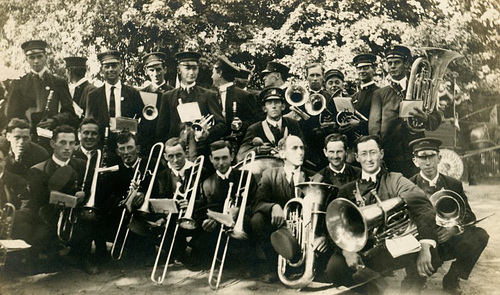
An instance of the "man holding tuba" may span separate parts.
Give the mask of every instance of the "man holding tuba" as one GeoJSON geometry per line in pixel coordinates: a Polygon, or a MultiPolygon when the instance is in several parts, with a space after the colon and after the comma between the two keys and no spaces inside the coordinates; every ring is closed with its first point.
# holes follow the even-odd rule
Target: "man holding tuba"
{"type": "MultiPolygon", "coordinates": [[[[325,277],[334,284],[351,286],[369,281],[360,291],[367,294],[381,294],[387,285],[375,272],[382,273],[404,267],[423,276],[430,276],[437,270],[438,264],[435,248],[438,237],[434,209],[423,191],[399,173],[385,171],[381,166],[381,163],[384,153],[380,146],[380,140],[375,136],[363,136],[357,140],[355,144],[356,160],[361,164],[362,170],[360,178],[343,186],[339,190],[338,197],[348,199],[362,208],[366,205],[377,204],[377,197],[383,201],[395,198],[402,198],[406,203],[413,221],[417,227],[421,250],[417,253],[407,254],[394,259],[385,248],[375,249],[376,254],[369,255],[366,251],[374,248],[373,236],[369,236],[366,245],[359,245],[364,248],[359,252],[351,252],[339,249],[332,255],[325,271],[325,277]]],[[[355,242],[355,240],[348,240],[355,234],[344,237],[343,243],[355,242]]],[[[418,288],[423,286],[415,284],[407,288],[418,288]]],[[[327,215],[327,228],[331,228],[327,215]]],[[[344,229],[349,231],[355,228],[349,227],[344,229]]],[[[350,214],[342,214],[344,219],[350,214]]]]}
{"type": "MultiPolygon", "coordinates": [[[[410,141],[424,136],[423,132],[415,132],[411,131],[406,123],[399,117],[400,107],[400,103],[406,96],[406,91],[409,86],[408,84],[412,57],[410,49],[404,46],[399,45],[395,45],[385,49],[385,57],[389,68],[389,72],[391,81],[389,85],[375,91],[373,95],[368,125],[368,130],[370,135],[376,135],[380,136],[385,153],[384,161],[389,171],[400,172],[406,177],[411,177],[417,172],[412,162],[412,152],[408,145],[410,141]]],[[[441,122],[441,116],[436,108],[428,113],[416,107],[411,110],[410,115],[422,122],[425,130],[434,130],[438,128],[441,122]]]]}
{"type": "Polygon", "coordinates": [[[452,263],[448,272],[444,277],[442,283],[444,290],[454,294],[461,294],[459,283],[460,279],[467,279],[489,240],[489,236],[484,229],[474,226],[463,227],[463,225],[476,221],[476,217],[472,211],[460,181],[448,176],[442,174],[438,172],[438,167],[441,157],[439,153],[439,149],[442,143],[439,139],[429,138],[420,138],[409,143],[413,151],[413,160],[416,166],[420,169],[419,173],[409,179],[416,184],[430,196],[441,190],[450,190],[458,194],[461,198],[463,202],[458,202],[457,205],[466,207],[456,211],[460,211],[464,213],[457,222],[445,227],[441,226],[438,229],[438,252],[441,259],[446,260],[457,259],[452,263]]]}

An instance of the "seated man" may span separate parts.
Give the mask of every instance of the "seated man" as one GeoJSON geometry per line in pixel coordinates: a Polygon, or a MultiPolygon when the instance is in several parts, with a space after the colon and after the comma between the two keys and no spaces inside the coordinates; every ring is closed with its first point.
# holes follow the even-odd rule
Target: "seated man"
{"type": "Polygon", "coordinates": [[[282,116],[285,106],[284,92],[279,88],[275,87],[270,87],[263,90],[260,95],[263,110],[266,114],[266,120],[252,124],[247,130],[237,157],[239,161],[243,160],[246,154],[251,151],[255,151],[257,155],[268,155],[275,151],[279,141],[289,135],[295,135],[302,138],[302,132],[297,121],[293,119],[287,118],[282,116]]]}
{"type": "Polygon", "coordinates": [[[99,126],[96,120],[92,118],[85,118],[81,123],[78,130],[78,137],[80,144],[75,150],[73,154],[74,157],[87,161],[94,153],[98,148],[100,144],[100,135],[99,126]]]}
{"type": "MultiPolygon", "coordinates": [[[[367,273],[370,269],[376,272],[381,273],[405,267],[413,273],[417,271],[420,276],[429,276],[433,274],[439,265],[435,249],[438,236],[435,221],[435,213],[434,209],[422,190],[398,173],[384,171],[381,167],[381,161],[384,153],[380,146],[380,140],[375,136],[365,136],[358,139],[355,144],[357,161],[361,164],[362,170],[360,178],[341,187],[339,191],[338,197],[347,199],[361,206],[376,204],[376,197],[371,190],[375,190],[382,201],[400,197],[406,202],[414,223],[417,227],[421,249],[419,253],[407,254],[394,259],[389,252],[381,247],[377,249],[372,249],[374,245],[373,237],[369,236],[369,240],[366,246],[358,253],[338,249],[331,257],[325,271],[325,277],[334,284],[350,286],[368,281],[361,273],[367,273]],[[372,250],[370,255],[366,250],[372,250]]],[[[371,280],[360,292],[371,294],[379,294],[383,293],[380,280],[371,280]]],[[[406,286],[410,288],[422,288],[421,280],[412,285],[406,286]]]]}
{"type": "Polygon", "coordinates": [[[284,166],[277,168],[271,168],[264,171],[256,192],[252,208],[253,215],[251,220],[252,232],[258,245],[264,253],[266,260],[265,271],[267,271],[266,276],[262,278],[267,281],[272,281],[276,279],[277,254],[271,245],[270,240],[271,233],[285,225],[286,216],[284,216],[283,208],[287,201],[298,195],[295,184],[309,180],[312,174],[311,172],[302,168],[304,160],[304,145],[302,141],[298,136],[291,135],[280,140],[278,147],[280,156],[284,161],[284,166]]]}
{"type": "Polygon", "coordinates": [[[351,165],[345,162],[347,155],[347,138],[344,134],[335,133],[328,135],[325,139],[325,147],[323,151],[329,162],[329,165],[321,170],[313,177],[312,181],[332,184],[338,187],[354,180],[358,179],[361,172],[360,168],[351,165]]]}
{"type": "Polygon", "coordinates": [[[443,289],[453,294],[461,294],[459,283],[460,279],[467,279],[488,242],[489,236],[484,229],[474,226],[462,227],[462,225],[476,221],[476,217],[472,211],[460,181],[448,176],[442,174],[438,172],[438,167],[441,157],[439,153],[439,148],[442,143],[439,139],[429,138],[422,138],[409,142],[414,154],[413,162],[421,171],[409,179],[416,184],[430,196],[438,191],[443,189],[455,192],[465,201],[465,215],[458,225],[450,227],[438,227],[438,252],[441,259],[448,260],[456,259],[451,265],[450,269],[443,279],[443,289]]]}
{"type": "Polygon", "coordinates": [[[31,128],[27,120],[14,118],[8,123],[6,130],[6,151],[8,151],[6,155],[6,163],[5,170],[18,175],[24,178],[26,178],[29,169],[33,166],[48,159],[49,155],[45,149],[39,145],[31,141],[31,128]]]}

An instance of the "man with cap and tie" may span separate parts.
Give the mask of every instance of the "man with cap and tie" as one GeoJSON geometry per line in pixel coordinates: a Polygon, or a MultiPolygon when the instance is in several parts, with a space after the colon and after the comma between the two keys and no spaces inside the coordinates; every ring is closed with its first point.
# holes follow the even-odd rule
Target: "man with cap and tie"
{"type": "Polygon", "coordinates": [[[267,87],[260,94],[260,98],[262,105],[262,109],[266,116],[264,120],[253,124],[248,128],[237,156],[238,161],[242,160],[248,152],[255,151],[257,155],[269,155],[276,149],[280,140],[289,135],[295,135],[302,138],[302,132],[298,122],[292,118],[283,117],[283,112],[285,108],[285,102],[283,90],[277,87],[267,87]]]}
{"type": "MultiPolygon", "coordinates": [[[[118,161],[116,154],[116,133],[121,131],[117,125],[117,119],[123,117],[139,120],[142,116],[142,112],[144,105],[139,93],[135,88],[121,83],[120,76],[122,71],[121,56],[119,52],[115,50],[108,51],[99,53],[97,57],[101,63],[101,73],[105,80],[104,85],[90,92],[88,96],[88,102],[85,117],[93,117],[98,123],[101,134],[101,138],[105,138],[106,128],[109,130],[108,150],[110,153],[110,163],[113,164],[118,161]]],[[[138,132],[140,134],[143,126],[139,125],[138,132]]]]}
{"type": "Polygon", "coordinates": [[[32,128],[39,127],[47,129],[52,129],[59,125],[68,124],[75,126],[79,123],[74,111],[72,101],[67,82],[63,79],[50,73],[47,67],[47,55],[46,50],[48,45],[45,41],[39,40],[32,40],[25,42],[21,45],[31,69],[30,73],[13,82],[7,98],[7,106],[6,110],[7,122],[14,118],[25,118],[31,123],[32,128]],[[48,104],[47,101],[50,91],[54,91],[52,97],[48,104]]]}
{"type": "MultiPolygon", "coordinates": [[[[284,94],[288,86],[287,80],[289,76],[289,72],[290,68],[282,63],[275,61],[271,61],[267,63],[266,67],[260,74],[263,80],[265,88],[272,87],[277,87],[282,89],[284,94]]],[[[288,114],[290,111],[288,103],[285,103],[285,108],[282,114],[288,114]]],[[[265,116],[261,117],[258,117],[258,119],[264,119],[265,116]]]]}
{"type": "MultiPolygon", "coordinates": [[[[141,96],[145,95],[141,92],[153,93],[156,94],[156,110],[158,111],[161,105],[161,97],[166,92],[173,89],[173,87],[169,85],[165,79],[166,69],[165,62],[166,58],[166,54],[162,52],[152,52],[143,56],[144,69],[146,74],[150,80],[150,84],[140,90],[141,96]]],[[[146,157],[155,141],[156,127],[158,118],[151,117],[142,122],[143,127],[140,131],[144,130],[139,134],[139,141],[141,142],[142,152],[146,157]]]]}
{"type": "MultiPolygon", "coordinates": [[[[187,51],[177,53],[175,57],[178,63],[177,71],[180,81],[180,87],[174,89],[165,93],[161,99],[161,103],[156,130],[156,140],[163,142],[172,137],[179,137],[184,130],[187,130],[186,124],[191,122],[181,122],[181,115],[179,111],[179,104],[194,103],[202,116],[213,115],[214,124],[207,130],[203,133],[202,137],[195,136],[195,143],[185,143],[190,147],[194,146],[195,151],[189,148],[188,153],[190,159],[194,159],[199,154],[208,154],[206,145],[221,138],[227,131],[226,121],[222,113],[222,109],[219,103],[216,92],[201,87],[196,84],[199,71],[199,65],[200,53],[187,51]]],[[[196,118],[197,120],[202,118],[196,118]]]]}
{"type": "Polygon", "coordinates": [[[377,58],[375,55],[368,53],[365,53],[354,56],[353,63],[355,65],[359,80],[361,81],[360,89],[352,97],[352,103],[356,111],[364,117],[358,115],[354,118],[352,118],[345,124],[339,127],[341,132],[349,134],[351,139],[357,136],[364,135],[368,135],[368,120],[370,113],[372,97],[375,90],[380,89],[375,83],[374,78],[377,58]]]}
{"type": "Polygon", "coordinates": [[[305,152],[305,148],[301,139],[297,136],[293,135],[289,136],[280,140],[278,145],[279,155],[284,161],[284,166],[266,169],[263,173],[256,191],[252,208],[253,215],[251,220],[252,232],[258,245],[265,255],[265,260],[262,262],[264,275],[261,280],[273,282],[277,279],[276,263],[277,259],[277,254],[271,245],[270,240],[271,233],[285,225],[286,218],[283,209],[287,201],[295,197],[299,197],[299,191],[294,185],[309,180],[313,173],[303,167],[305,152]]]}
{"type": "MultiPolygon", "coordinates": [[[[408,143],[413,140],[424,136],[424,132],[414,132],[410,130],[405,122],[399,116],[400,106],[400,102],[405,98],[408,81],[409,70],[411,65],[411,52],[406,46],[394,45],[385,50],[386,61],[389,67],[389,73],[391,77],[391,84],[375,91],[372,98],[368,127],[369,134],[374,135],[379,135],[382,140],[382,145],[385,151],[385,156],[384,161],[389,171],[395,171],[400,172],[406,177],[411,177],[418,171],[412,164],[412,153],[408,143]]],[[[424,130],[434,130],[438,128],[441,122],[441,115],[436,108],[429,114],[415,107],[410,113],[416,119],[423,123],[424,130]]]]}
{"type": "Polygon", "coordinates": [[[74,102],[85,112],[87,101],[87,97],[89,92],[96,88],[93,84],[89,82],[87,78],[85,77],[87,69],[86,68],[86,64],[87,58],[85,57],[72,56],[64,58],[66,65],[66,75],[68,79],[69,83],[69,90],[74,102]]]}
{"type": "Polygon", "coordinates": [[[413,151],[413,162],[421,171],[409,179],[426,192],[428,197],[441,190],[450,190],[458,194],[463,200],[465,207],[464,215],[459,224],[447,227],[441,226],[438,227],[438,252],[441,259],[446,260],[451,260],[456,259],[451,265],[448,273],[444,276],[442,281],[443,289],[453,294],[461,294],[459,282],[462,279],[467,280],[481,254],[488,243],[489,236],[484,229],[474,226],[463,227],[463,225],[476,221],[476,217],[472,211],[465,194],[463,188],[461,181],[439,173],[438,168],[441,157],[439,150],[442,143],[439,139],[431,138],[420,138],[409,143],[413,151]]]}
{"type": "Polygon", "coordinates": [[[247,129],[255,120],[255,112],[253,104],[254,100],[253,96],[250,93],[239,88],[234,84],[235,78],[240,75],[240,69],[225,57],[226,56],[220,55],[212,70],[212,78],[213,84],[218,90],[218,96],[222,111],[227,126],[229,127],[226,133],[226,135],[234,134],[236,137],[237,142],[240,142],[247,129]]]}
{"type": "MultiPolygon", "coordinates": [[[[440,264],[435,249],[438,236],[435,221],[435,210],[423,191],[410,181],[399,173],[387,171],[380,166],[385,152],[380,147],[380,139],[376,136],[362,136],[355,141],[356,160],[361,164],[362,169],[360,178],[346,184],[339,189],[338,198],[345,198],[362,207],[377,203],[377,197],[382,201],[394,198],[402,198],[406,204],[418,231],[418,237],[421,247],[420,252],[407,254],[394,259],[389,252],[383,248],[376,249],[377,253],[370,255],[365,255],[366,251],[372,249],[374,245],[371,235],[367,244],[360,252],[351,252],[338,249],[329,260],[324,276],[331,282],[341,285],[354,285],[364,282],[365,277],[358,272],[366,268],[380,273],[397,269],[407,266],[407,270],[425,276],[431,276],[440,264]],[[372,192],[376,190],[376,195],[372,192]]],[[[380,294],[384,292],[380,288],[383,284],[379,279],[367,284],[362,291],[367,294],[380,294]]],[[[408,288],[416,287],[412,285],[408,288]]]]}

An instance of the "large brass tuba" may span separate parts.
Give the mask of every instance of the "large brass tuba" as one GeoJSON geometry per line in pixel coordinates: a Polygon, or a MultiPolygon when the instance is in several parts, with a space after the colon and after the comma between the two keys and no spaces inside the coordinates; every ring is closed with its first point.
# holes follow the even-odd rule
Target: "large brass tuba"
{"type": "Polygon", "coordinates": [[[462,222],[465,216],[465,202],[461,196],[455,192],[450,190],[441,190],[431,195],[430,200],[436,210],[436,225],[443,227],[453,227],[458,225],[462,225],[462,222]]]}
{"type": "MultiPolygon", "coordinates": [[[[438,91],[449,63],[453,60],[461,56],[459,53],[445,49],[429,47],[424,47],[420,49],[425,53],[426,57],[419,57],[413,62],[412,66],[405,99],[400,104],[400,110],[408,109],[410,107],[417,106],[425,112],[430,114],[437,107],[438,101],[438,91]]],[[[415,133],[424,131],[424,123],[412,117],[407,117],[405,120],[410,131],[415,133]]]]}
{"type": "Polygon", "coordinates": [[[323,183],[313,182],[305,182],[295,185],[305,194],[303,198],[296,197],[289,200],[285,205],[283,210],[286,220],[286,229],[289,230],[298,243],[300,250],[299,255],[291,255],[283,253],[283,242],[278,239],[279,235],[272,234],[271,241],[274,248],[280,255],[278,259],[278,276],[282,283],[291,288],[295,288],[299,289],[308,286],[313,280],[315,276],[315,254],[314,243],[317,236],[317,227],[320,225],[325,213],[325,204],[328,197],[335,192],[335,186],[323,183]],[[299,256],[297,261],[283,257],[285,256],[299,256]],[[292,268],[294,275],[290,275],[292,268]]]}
{"type": "Polygon", "coordinates": [[[412,233],[416,230],[411,224],[408,210],[405,201],[399,197],[381,201],[373,189],[372,193],[377,201],[377,203],[363,207],[359,207],[349,200],[341,198],[332,201],[328,206],[326,214],[326,223],[329,234],[337,246],[346,251],[351,252],[358,252],[364,248],[367,243],[368,239],[373,239],[375,249],[387,239],[412,233]]]}
{"type": "Polygon", "coordinates": [[[243,225],[248,197],[248,192],[250,188],[252,173],[250,169],[255,159],[255,152],[253,151],[245,156],[241,167],[241,175],[236,189],[234,199],[232,196],[233,182],[230,182],[228,191],[224,206],[223,214],[213,212],[209,212],[208,215],[220,223],[221,223],[221,229],[219,233],[208,280],[210,287],[214,290],[218,289],[222,276],[224,264],[229,243],[230,238],[245,240],[248,239],[248,234],[243,230],[243,225]],[[224,233],[226,233],[225,237],[224,248],[219,258],[219,249],[224,233]],[[235,222],[234,223],[231,211],[238,210],[238,214],[235,222]]]}

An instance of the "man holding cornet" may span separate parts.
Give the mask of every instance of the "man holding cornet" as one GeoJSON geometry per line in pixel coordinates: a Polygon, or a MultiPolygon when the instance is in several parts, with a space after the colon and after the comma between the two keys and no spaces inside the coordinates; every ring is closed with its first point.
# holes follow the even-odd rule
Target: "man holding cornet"
{"type": "MultiPolygon", "coordinates": [[[[443,219],[438,230],[438,251],[441,259],[446,260],[457,259],[452,263],[448,272],[444,277],[442,283],[444,290],[454,294],[462,294],[459,283],[460,279],[467,279],[489,240],[489,236],[485,230],[473,225],[477,218],[472,211],[460,181],[448,176],[442,174],[438,172],[438,166],[441,159],[439,152],[439,148],[442,143],[439,139],[429,138],[420,138],[409,143],[413,151],[413,160],[416,166],[420,169],[419,173],[409,179],[416,184],[430,196],[442,190],[450,190],[443,192],[440,200],[435,200],[436,204],[444,204],[452,199],[454,191],[461,198],[454,198],[458,200],[457,205],[462,207],[458,211],[462,210],[458,220],[454,221],[450,218],[448,221],[443,219]],[[471,223],[473,226],[463,226],[471,223]]],[[[448,213],[448,210],[440,212],[442,206],[436,205],[437,215],[448,213]]],[[[432,202],[435,197],[431,197],[432,202]]]]}
{"type": "MultiPolygon", "coordinates": [[[[403,292],[412,289],[419,292],[424,278],[433,274],[441,264],[437,256],[436,245],[438,237],[435,221],[435,211],[423,191],[399,173],[389,172],[380,167],[384,152],[380,147],[380,140],[375,136],[365,136],[358,139],[355,144],[356,160],[361,163],[362,170],[360,178],[341,187],[338,194],[338,198],[344,198],[352,202],[341,199],[336,199],[329,204],[327,212],[327,228],[333,240],[339,247],[329,260],[325,273],[325,277],[334,284],[349,286],[369,282],[358,291],[368,294],[382,294],[387,284],[378,274],[405,267],[413,273],[417,273],[417,280],[401,288],[403,292]],[[393,254],[376,242],[376,236],[371,234],[363,239],[364,243],[358,244],[358,240],[353,238],[362,231],[363,225],[359,224],[365,217],[347,213],[357,211],[356,207],[378,206],[386,200],[396,200],[402,198],[393,208],[397,208],[401,205],[406,204],[410,215],[417,228],[419,241],[411,240],[416,247],[404,252],[399,257],[393,254]],[[340,216],[346,220],[338,223],[331,221],[331,217],[340,216]],[[355,231],[352,235],[338,235],[342,230],[355,231]]],[[[399,237],[395,235],[390,239],[399,237]]],[[[372,233],[370,229],[366,231],[372,233]]]]}

